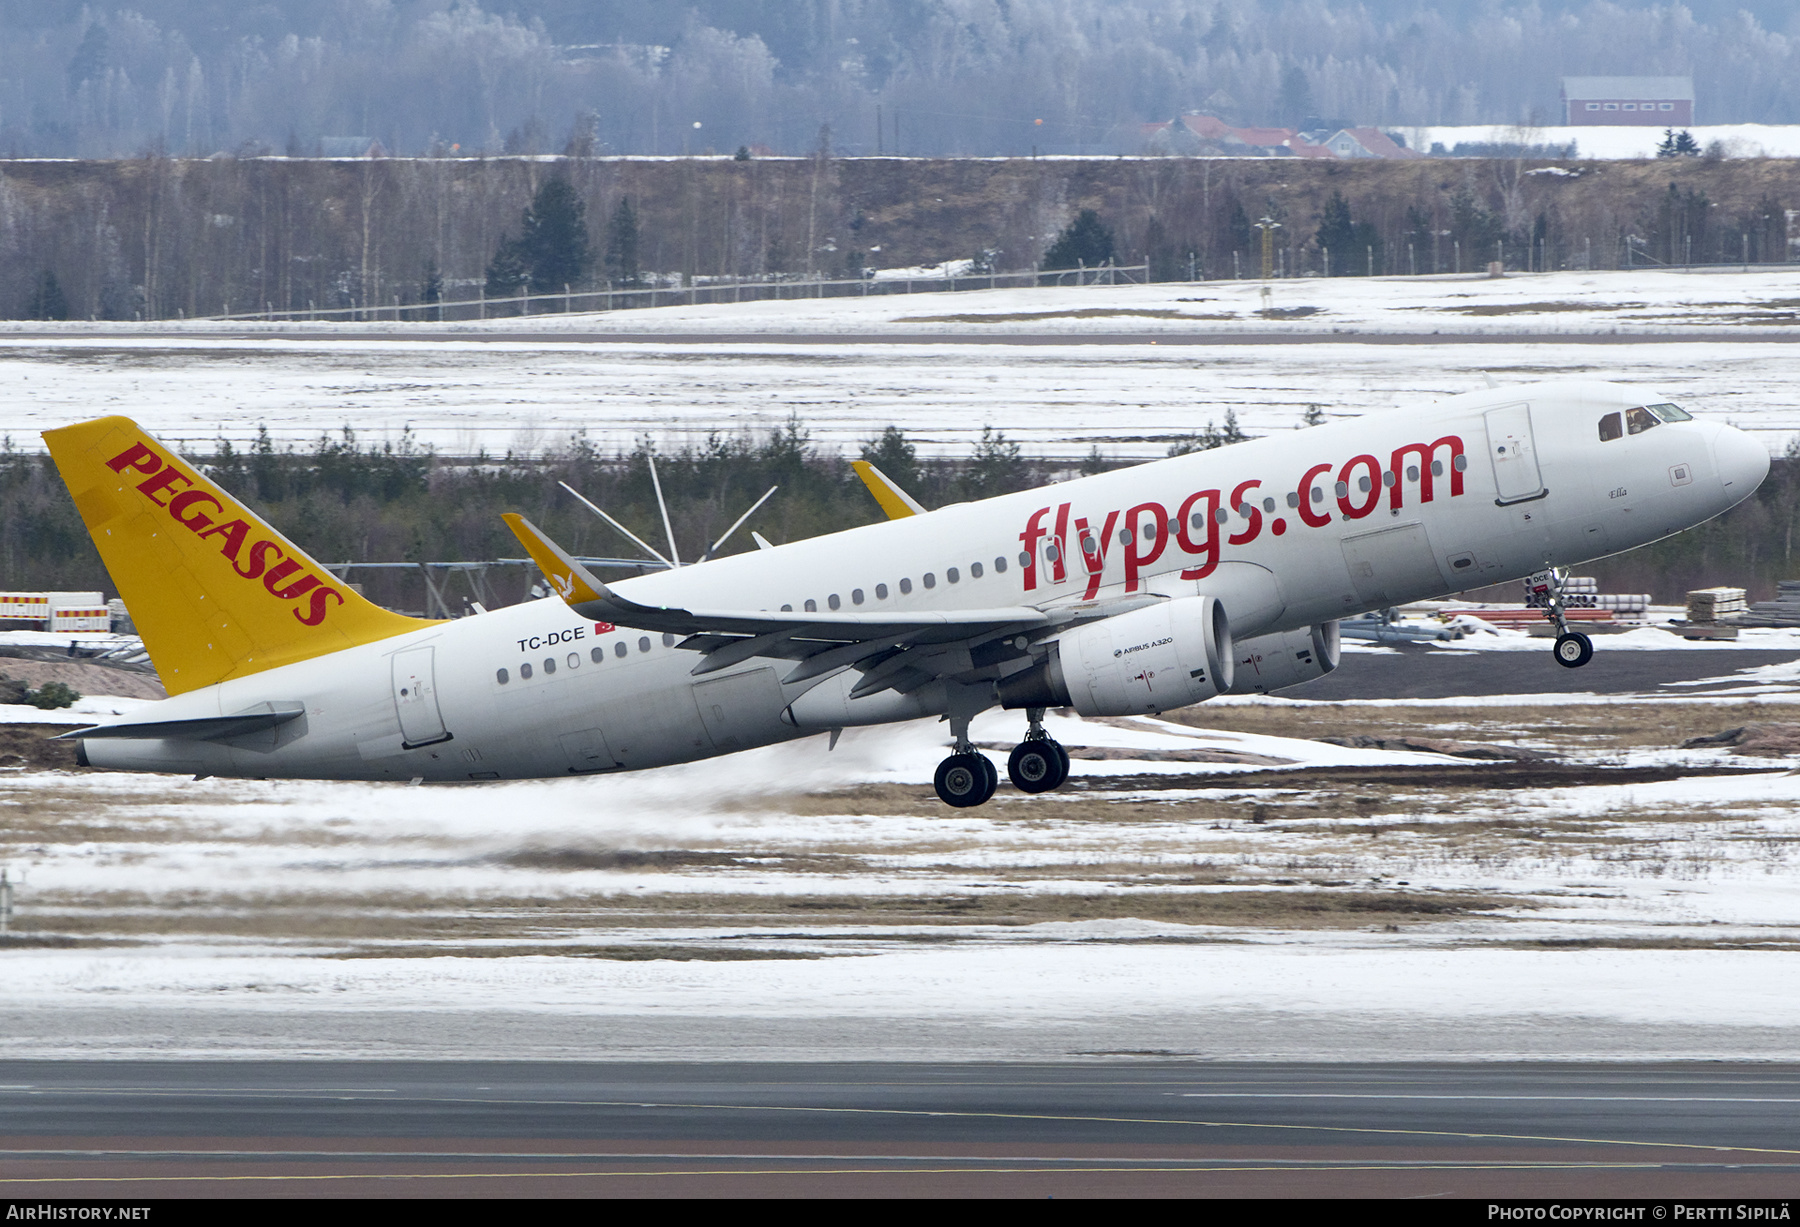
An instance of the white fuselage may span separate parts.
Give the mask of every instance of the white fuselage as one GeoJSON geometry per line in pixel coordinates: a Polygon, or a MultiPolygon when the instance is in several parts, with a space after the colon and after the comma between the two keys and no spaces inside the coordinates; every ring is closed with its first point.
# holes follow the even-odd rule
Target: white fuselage
{"type": "MultiPolygon", "coordinates": [[[[724,610],[913,611],[1063,604],[1134,591],[1219,598],[1239,642],[1400,603],[1440,596],[1630,549],[1707,520],[1751,494],[1767,469],[1767,453],[1745,434],[1713,421],[1676,422],[1602,441],[1599,419],[1647,400],[1627,387],[1590,383],[1498,389],[1266,438],[625,581],[615,588],[638,603],[724,610]]],[[[264,702],[302,702],[306,714],[275,729],[226,741],[96,739],[83,743],[92,766],[253,777],[455,781],[557,776],[674,764],[804,735],[782,712],[812,686],[846,684],[832,675],[784,685],[793,661],[755,659],[704,677],[691,676],[699,657],[663,635],[587,622],[555,597],[470,617],[193,691],[132,714],[134,721],[232,715],[264,702]]]]}

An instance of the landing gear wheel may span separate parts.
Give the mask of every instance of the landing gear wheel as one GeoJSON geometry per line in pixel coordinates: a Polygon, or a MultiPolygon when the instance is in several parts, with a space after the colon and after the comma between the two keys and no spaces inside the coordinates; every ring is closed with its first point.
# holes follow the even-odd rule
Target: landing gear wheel
{"type": "Polygon", "coordinates": [[[1583,666],[1592,658],[1594,650],[1590,638],[1584,634],[1576,632],[1567,632],[1558,637],[1552,650],[1557,663],[1565,667],[1574,668],[1583,666]]]}
{"type": "Polygon", "coordinates": [[[1058,743],[1046,737],[1021,742],[1011,753],[1008,764],[1008,774],[1013,784],[1023,792],[1034,794],[1052,791],[1066,780],[1069,769],[1069,760],[1066,750],[1058,743]]]}
{"type": "Polygon", "coordinates": [[[978,806],[988,801],[996,790],[998,782],[998,771],[992,761],[978,751],[951,755],[941,762],[935,773],[934,786],[940,800],[953,807],[964,808],[978,806]]]}

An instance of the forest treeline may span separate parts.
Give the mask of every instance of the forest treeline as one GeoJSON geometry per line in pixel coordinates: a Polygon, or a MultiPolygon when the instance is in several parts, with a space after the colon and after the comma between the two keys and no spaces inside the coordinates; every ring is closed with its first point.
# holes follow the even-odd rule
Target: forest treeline
{"type": "Polygon", "coordinates": [[[1471,271],[1498,257],[1515,270],[1787,261],[1799,236],[1800,161],[1680,157],[1639,162],[1478,159],[1336,162],[1289,159],[869,159],[841,157],[824,131],[811,156],[796,158],[256,158],[0,161],[0,317],[125,319],[354,308],[385,313],[485,293],[495,264],[531,229],[531,207],[550,184],[565,184],[568,210],[586,218],[588,258],[572,273],[574,290],[604,287],[617,272],[616,219],[631,217],[631,274],[664,285],[716,278],[846,277],[975,257],[1000,270],[1032,268],[1085,209],[1095,211],[1118,263],[1148,263],[1156,280],[1255,276],[1260,256],[1259,221],[1276,222],[1276,269],[1291,276],[1330,270],[1334,275],[1471,271]]]}
{"type": "MultiPolygon", "coordinates": [[[[450,458],[403,440],[366,446],[347,428],[306,448],[278,448],[264,435],[246,451],[221,442],[212,455],[189,458],[322,563],[478,561],[520,557],[522,550],[499,516],[519,511],[578,556],[641,559],[643,553],[560,489],[565,481],[661,550],[666,540],[651,481],[648,445],[620,454],[601,454],[582,434],[535,456],[450,458]]],[[[771,485],[781,488],[719,552],[727,555],[754,548],[749,531],[786,543],[881,520],[880,511],[842,454],[817,449],[800,421],[792,420],[766,436],[721,435],[654,459],[682,559],[697,560],[771,485]]],[[[1601,578],[1603,591],[1651,593],[1658,603],[1680,603],[1689,589],[1719,585],[1748,587],[1754,600],[1772,597],[1777,581],[1800,576],[1800,455],[1779,456],[1755,497],[1706,525],[1582,569],[1601,578]]],[[[0,444],[0,589],[102,590],[117,595],[49,457],[15,450],[9,439],[0,444]]],[[[1002,433],[987,430],[967,457],[919,457],[901,431],[890,426],[859,451],[928,507],[999,495],[1118,466],[1095,455],[1078,467],[1028,457],[1002,433]]],[[[425,586],[415,570],[368,571],[351,575],[379,603],[417,612],[426,608],[425,586]]],[[[537,579],[535,569],[494,567],[488,578],[498,604],[522,600],[537,579]]],[[[1175,441],[1171,454],[1241,439],[1230,422],[1227,429],[1175,441]]],[[[451,583],[448,594],[453,609],[472,593],[451,583]]]]}
{"type": "Polygon", "coordinates": [[[391,152],[680,154],[760,145],[787,154],[805,153],[823,122],[850,152],[977,156],[1135,153],[1137,124],[1203,108],[1238,124],[1298,126],[1310,115],[1338,125],[1558,124],[1562,75],[1692,76],[1702,123],[1800,122],[1800,18],[1785,0],[1538,0],[1525,4],[1430,0],[860,0],[485,0],[0,0],[0,153],[115,158],[159,148],[180,154],[315,152],[333,136],[377,138],[391,152]]]}

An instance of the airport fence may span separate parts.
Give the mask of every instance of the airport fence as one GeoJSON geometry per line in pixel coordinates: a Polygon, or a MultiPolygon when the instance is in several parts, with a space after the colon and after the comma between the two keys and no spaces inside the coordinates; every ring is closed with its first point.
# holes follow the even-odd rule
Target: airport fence
{"type": "Polygon", "coordinates": [[[1139,285],[1149,282],[1148,265],[1105,265],[1089,268],[904,276],[876,276],[836,280],[819,277],[693,278],[669,285],[617,286],[578,291],[567,285],[559,292],[476,297],[434,302],[407,302],[397,293],[390,303],[277,311],[270,302],[261,311],[233,312],[195,318],[223,321],[449,322],[683,306],[972,291],[1004,288],[1139,285]]]}

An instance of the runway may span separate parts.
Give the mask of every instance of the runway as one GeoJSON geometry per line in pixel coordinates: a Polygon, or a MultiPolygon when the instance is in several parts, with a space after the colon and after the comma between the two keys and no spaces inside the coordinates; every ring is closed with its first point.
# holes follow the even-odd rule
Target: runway
{"type": "Polygon", "coordinates": [[[1800,678],[1758,683],[1739,672],[1794,664],[1794,651],[1739,648],[1705,651],[1672,646],[1669,650],[1608,650],[1606,636],[1595,636],[1595,655],[1587,665],[1573,670],[1557,664],[1551,653],[1551,639],[1543,639],[1541,651],[1453,651],[1417,644],[1394,644],[1392,652],[1346,652],[1333,673],[1284,692],[1287,697],[1314,701],[1487,698],[1509,695],[1586,695],[1705,698],[1758,692],[1790,691],[1800,685],[1800,678]]]}
{"type": "Polygon", "coordinates": [[[1068,1064],[686,1064],[299,1062],[0,1062],[0,1190],[7,1198],[627,1196],[1100,1196],[1779,1197],[1793,1190],[1800,1165],[1791,1123],[1800,1104],[1800,1068],[1792,1065],[1420,1064],[1263,1065],[1127,1060],[1068,1064]]]}

